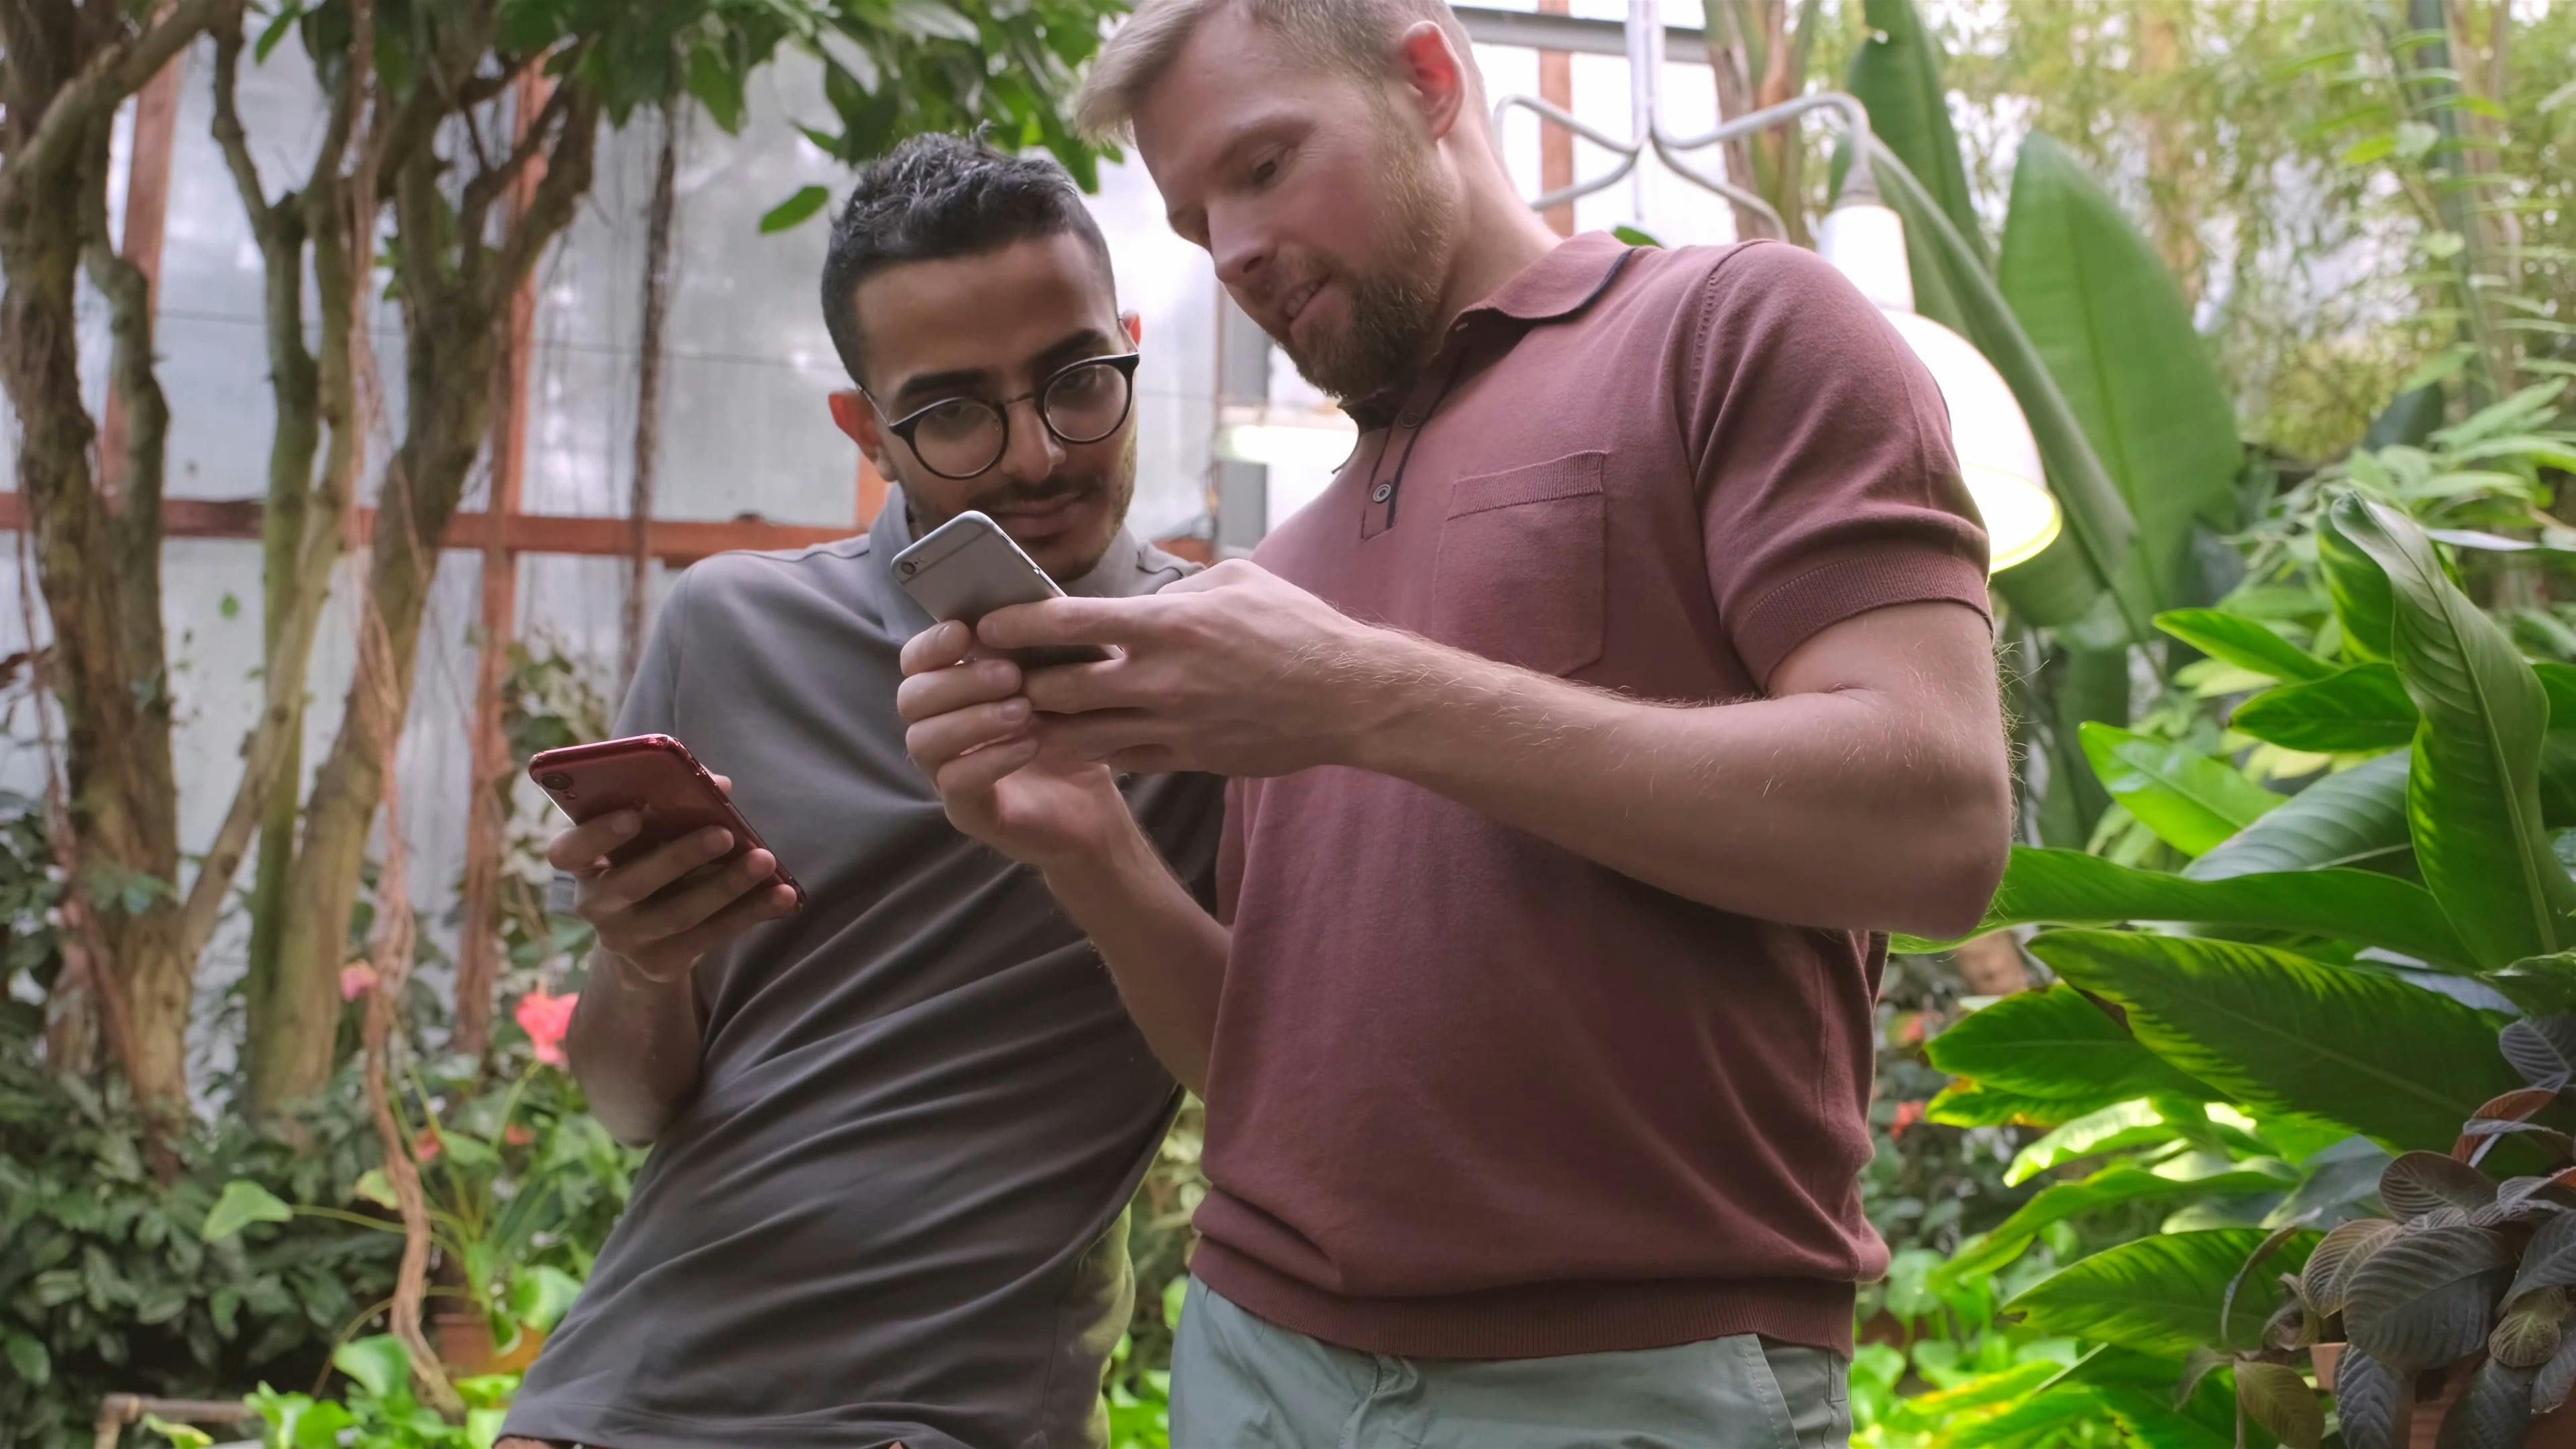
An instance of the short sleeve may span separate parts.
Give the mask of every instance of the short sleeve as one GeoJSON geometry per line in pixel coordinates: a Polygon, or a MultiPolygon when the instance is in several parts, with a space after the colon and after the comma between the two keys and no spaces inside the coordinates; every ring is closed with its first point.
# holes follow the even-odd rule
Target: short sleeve
{"type": "Polygon", "coordinates": [[[1681,392],[1699,493],[1709,580],[1720,618],[1754,678],[1763,682],[1802,643],[1827,627],[1883,606],[1952,600],[1990,618],[1986,586],[1987,541],[1952,454],[1945,404],[1932,377],[1891,325],[1853,285],[1816,254],[1784,243],[1759,243],[1730,250],[1702,283],[1681,392]]]}
{"type": "Polygon", "coordinates": [[[615,733],[621,737],[653,733],[668,734],[685,739],[677,714],[679,695],[677,683],[686,629],[687,606],[695,571],[684,572],[667,595],[653,622],[634,677],[617,716],[615,733]]]}
{"type": "Polygon", "coordinates": [[[1245,783],[1240,779],[1228,779],[1225,786],[1223,816],[1215,862],[1214,899],[1212,914],[1222,924],[1230,928],[1233,923],[1243,877],[1245,849],[1245,783]]]}

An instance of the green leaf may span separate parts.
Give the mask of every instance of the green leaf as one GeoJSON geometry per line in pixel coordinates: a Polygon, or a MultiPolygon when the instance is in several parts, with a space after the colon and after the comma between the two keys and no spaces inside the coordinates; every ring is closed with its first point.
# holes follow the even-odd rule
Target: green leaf
{"type": "Polygon", "coordinates": [[[2421,716],[2392,665],[2374,662],[2352,666],[2325,680],[2285,685],[2252,697],[2239,707],[2230,721],[2233,729],[2286,748],[2316,753],[2360,753],[2395,749],[2410,743],[2421,716]]]}
{"type": "Polygon", "coordinates": [[[2128,565],[2144,598],[2180,598],[2198,521],[2231,528],[2238,512],[2237,480],[2243,465],[2233,405],[2180,287],[2154,248],[2086,167],[2052,137],[2034,131],[2020,143],[1996,276],[1998,285],[2136,521],[2136,543],[2128,565]]]}
{"type": "Polygon", "coordinates": [[[563,1270],[549,1265],[521,1269],[513,1278],[510,1295],[511,1313],[517,1322],[541,1331],[551,1330],[569,1310],[581,1291],[581,1283],[563,1270]]]}
{"type": "Polygon", "coordinates": [[[240,601],[235,594],[228,592],[223,595],[219,605],[219,612],[222,617],[228,620],[237,618],[241,611],[240,601]]]}
{"type": "Polygon", "coordinates": [[[2321,520],[2316,535],[2319,568],[2341,628],[2344,652],[2362,661],[2391,660],[2394,605],[2386,571],[2341,532],[2334,510],[2321,520]]]}
{"type": "Polygon", "coordinates": [[[2137,1099],[2107,1107],[2059,1125],[2017,1153],[2003,1178],[2005,1186],[2016,1186],[2063,1163],[2095,1155],[2176,1141],[2177,1131],[2151,1102],[2137,1099]]]}
{"type": "Polygon", "coordinates": [[[2540,751],[2549,711],[2543,686],[2500,627],[2450,581],[2431,545],[2411,519],[2348,495],[2332,508],[2334,531],[2381,569],[2390,593],[2392,657],[2424,719],[2416,734],[2409,783],[2409,827],[2424,879],[2480,962],[2495,968],[2570,946],[2567,918],[2576,908],[2576,885],[2551,852],[2539,796],[2540,751]]]}
{"type": "Polygon", "coordinates": [[[821,185],[808,185],[764,214],[758,223],[761,234],[772,234],[786,230],[802,223],[824,209],[829,200],[829,191],[821,185]]]}
{"type": "Polygon", "coordinates": [[[950,6],[934,0],[890,0],[891,16],[898,27],[925,39],[942,39],[974,44],[981,42],[981,33],[974,21],[950,6]]]}
{"type": "Polygon", "coordinates": [[[2450,1140],[2481,1103],[2521,1083],[2496,1050],[2494,1031],[2480,1012],[2392,977],[2330,966],[2278,950],[2236,942],[2103,931],[2058,931],[2037,937],[2030,949],[2066,981],[2120,1004],[2136,1038],[2166,1061],[2256,1115],[2299,1114],[2339,1123],[2401,1150],[2414,1143],[2450,1140]]]}
{"type": "Polygon", "coordinates": [[[50,1355],[42,1342],[24,1333],[12,1332],[5,1337],[5,1355],[21,1380],[30,1386],[40,1388],[50,1381],[51,1367],[50,1355]]]}
{"type": "Polygon", "coordinates": [[[2519,1007],[2531,1016],[2545,1016],[2576,1010],[2576,950],[2523,959],[2499,970],[2482,974],[2479,978],[2513,1001],[2519,1007]]]}
{"type": "Polygon", "coordinates": [[[2214,881],[2133,868],[2080,852],[2015,846],[1989,912],[1972,935],[2028,924],[2107,925],[2152,921],[2274,930],[2343,938],[2404,953],[2436,965],[2467,971],[2476,965],[2434,899],[2421,888],[2396,877],[2358,870],[2322,869],[2228,876],[2214,881]]]}
{"type": "MultiPolygon", "coordinates": [[[[1991,270],[1960,144],[1949,116],[1941,52],[1910,0],[1864,0],[1864,23],[1870,33],[1851,59],[1845,88],[1865,105],[1874,139],[1898,157],[1960,236],[1967,239],[1981,269],[1991,270]]],[[[1921,314],[1947,323],[1939,310],[1923,302],[1944,297],[1949,290],[1939,265],[1926,266],[1909,227],[1908,241],[1921,314]]]]}
{"type": "Polygon", "coordinates": [[[2454,345],[2436,354],[2417,367],[2399,386],[2399,394],[2409,394],[2446,380],[2461,371],[2477,354],[2474,345],[2462,343],[2454,345]]]}
{"type": "Polygon", "coordinates": [[[2301,648],[2263,622],[2219,609],[2185,609],[2160,612],[2154,619],[2158,628],[2205,654],[2274,679],[2296,682],[2321,680],[2337,672],[2334,665],[2301,648]]]}
{"type": "MultiPolygon", "coordinates": [[[[1919,312],[1945,321],[1929,303],[1923,279],[1928,268],[1951,298],[1957,330],[1995,366],[2012,390],[2033,431],[2049,486],[2064,515],[2060,539],[2037,557],[1995,575],[1995,585],[2024,621],[2058,626],[2082,621],[2106,589],[2125,576],[2123,567],[2138,534],[2135,520],[2037,349],[1995,284],[1982,248],[1958,227],[1913,172],[1884,142],[1872,140],[1872,169],[1884,199],[1904,222],[1915,264],[1919,312]]],[[[2143,644],[2152,639],[2152,601],[2131,592],[2117,595],[2110,606],[2130,639],[2143,644]]]]}
{"type": "Polygon", "coordinates": [[[2312,784],[2215,849],[2188,864],[2183,873],[2194,879],[2214,881],[2245,875],[2344,867],[2389,868],[2411,860],[2405,797],[2410,758],[2402,752],[2375,759],[2312,784]]]}
{"type": "Polygon", "coordinates": [[[174,1449],[210,1449],[215,1441],[206,1432],[191,1425],[176,1423],[162,1418],[156,1414],[145,1414],[140,1425],[147,1431],[161,1435],[174,1449]]]}
{"type": "Polygon", "coordinates": [[[747,109],[742,71],[729,61],[721,49],[711,45],[701,45],[690,49],[687,81],[689,93],[698,100],[721,130],[730,135],[740,133],[747,109]]]}
{"type": "Polygon", "coordinates": [[[263,29],[254,47],[254,61],[263,65],[273,52],[304,14],[306,9],[305,0],[287,0],[279,6],[276,14],[263,29]]]}
{"type": "Polygon", "coordinates": [[[227,1183],[214,1207],[209,1212],[199,1234],[204,1241],[212,1242],[233,1236],[254,1222],[284,1223],[292,1220],[293,1210],[260,1184],[242,1179],[236,1179],[227,1183]]]}
{"type": "MultiPolygon", "coordinates": [[[[2068,1266],[2010,1301],[2006,1311],[2023,1314],[2026,1328],[2039,1333],[2068,1335],[2179,1359],[2201,1345],[2218,1342],[2222,1302],[2230,1280],[2268,1235],[2251,1228],[2157,1235],[2122,1244],[2068,1266]]],[[[2224,1348],[2254,1348],[2263,1323],[2282,1301],[2282,1292],[2269,1276],[2257,1274],[2238,1293],[2224,1348]]],[[[2307,1234],[2281,1249],[2291,1271],[2302,1264],[2317,1235],[2307,1234]]]]}
{"type": "Polygon", "coordinates": [[[2345,150],[2340,160],[2346,165],[2366,165],[2386,158],[2397,150],[2397,139],[2394,134],[2383,132],[2360,140],[2345,150]]]}
{"type": "Polygon", "coordinates": [[[2397,127],[2394,139],[2396,154],[2409,159],[2419,158],[2427,154],[2440,139],[2440,131],[2428,123],[2410,120],[2402,123],[2397,127]]]}
{"type": "Polygon", "coordinates": [[[1612,229],[1617,239],[1630,246],[1660,248],[1661,244],[1655,237],[1633,226],[1621,225],[1612,229]]]}
{"type": "Polygon", "coordinates": [[[2051,1126],[2094,1111],[2108,1102],[2077,1097],[2040,1098],[1970,1082],[1956,1082],[1935,1095],[1926,1105],[1925,1120],[1949,1126],[2051,1126]]]}
{"type": "Polygon", "coordinates": [[[1926,1056],[1936,1068],[1991,1088],[2035,1098],[2102,1098],[2120,1101],[2163,1094],[2206,1101],[2209,1089],[2166,1063],[2139,1042],[2111,1016],[2074,989],[2061,985],[2011,995],[1970,1014],[1926,1043],[1926,1056]]]}
{"type": "Polygon", "coordinates": [[[412,1367],[408,1350],[397,1336],[387,1333],[356,1339],[342,1345],[332,1356],[333,1365],[378,1398],[386,1398],[398,1389],[408,1389],[412,1367]]]}
{"type": "Polygon", "coordinates": [[[352,1193],[355,1198],[391,1210],[399,1210],[399,1200],[384,1169],[378,1167],[368,1169],[354,1184],[352,1193]]]}
{"type": "Polygon", "coordinates": [[[1935,1276],[1938,1283],[1955,1284],[1998,1271],[2010,1264],[2051,1225],[2103,1209],[2143,1201],[2189,1201],[2211,1196],[2251,1195],[2284,1191],[2295,1184],[2288,1169],[2265,1171],[2249,1168],[2229,1168],[2193,1176],[2115,1164],[2080,1180],[2054,1184],[2040,1191],[1995,1228],[1964,1245],[1935,1276]]]}
{"type": "Polygon", "coordinates": [[[2099,779],[2110,794],[2162,840],[2187,855],[2198,856],[2224,842],[2282,803],[2284,798],[2255,784],[2229,765],[2182,746],[2090,720],[2079,731],[2083,747],[2099,779]]]}

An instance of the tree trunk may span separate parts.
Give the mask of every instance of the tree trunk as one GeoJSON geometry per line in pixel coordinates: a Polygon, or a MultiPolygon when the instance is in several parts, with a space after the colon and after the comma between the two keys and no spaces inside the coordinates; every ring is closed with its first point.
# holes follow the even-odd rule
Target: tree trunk
{"type": "Polygon", "coordinates": [[[652,565],[648,545],[655,490],[662,394],[661,378],[676,205],[676,163],[686,109],[676,102],[662,107],[663,132],[657,161],[655,185],[649,207],[644,270],[633,479],[630,495],[630,516],[634,533],[623,619],[621,684],[630,684],[638,667],[645,638],[652,565]]]}

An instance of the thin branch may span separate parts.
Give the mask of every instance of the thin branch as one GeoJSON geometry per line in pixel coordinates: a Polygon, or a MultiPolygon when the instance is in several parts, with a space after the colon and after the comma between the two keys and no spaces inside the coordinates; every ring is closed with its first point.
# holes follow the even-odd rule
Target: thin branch
{"type": "Polygon", "coordinates": [[[244,0],[181,0],[160,20],[101,49],[50,99],[32,133],[0,172],[0,210],[12,206],[23,176],[46,174],[62,163],[71,148],[80,144],[94,121],[138,90],[185,47],[242,4],[244,0]]]}
{"type": "Polygon", "coordinates": [[[264,252],[274,247],[278,212],[269,202],[237,110],[237,85],[239,61],[244,42],[238,13],[216,33],[212,134],[222,151],[254,233],[264,252]]]}
{"type": "MultiPolygon", "coordinates": [[[[562,87],[576,96],[562,123],[562,132],[527,208],[511,225],[498,250],[496,267],[481,280],[493,290],[486,301],[498,302],[530,274],[543,250],[571,222],[580,199],[590,190],[599,118],[599,105],[589,87],[568,79],[562,87]]],[[[469,247],[477,243],[468,236],[469,247]]]]}
{"type": "Polygon", "coordinates": [[[546,154],[554,145],[555,137],[584,88],[571,82],[557,86],[525,130],[509,155],[497,168],[487,168],[467,182],[460,208],[460,235],[469,243],[479,240],[490,209],[539,156],[546,154]]]}

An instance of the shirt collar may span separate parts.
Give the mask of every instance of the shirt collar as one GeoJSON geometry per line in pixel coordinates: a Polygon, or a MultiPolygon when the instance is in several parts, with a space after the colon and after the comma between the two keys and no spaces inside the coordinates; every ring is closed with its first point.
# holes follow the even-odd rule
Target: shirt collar
{"type": "MultiPolygon", "coordinates": [[[[1588,232],[1562,242],[1513,277],[1485,299],[1463,311],[1454,329],[1462,332],[1479,315],[1495,315],[1526,324],[1560,320],[1585,309],[1613,284],[1634,249],[1609,232],[1588,232]]],[[[1344,405],[1344,410],[1365,432],[1384,426],[1397,414],[1411,381],[1344,405]]]]}

